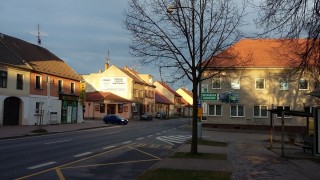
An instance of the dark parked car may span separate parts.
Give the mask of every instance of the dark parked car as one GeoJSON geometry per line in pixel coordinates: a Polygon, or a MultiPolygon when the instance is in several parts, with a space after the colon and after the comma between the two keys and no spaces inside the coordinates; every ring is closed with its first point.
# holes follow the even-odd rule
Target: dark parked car
{"type": "Polygon", "coordinates": [[[157,112],[155,118],[160,119],[165,119],[166,117],[166,116],[165,112],[157,112]]]}
{"type": "Polygon", "coordinates": [[[128,124],[128,120],[124,118],[119,115],[115,114],[108,114],[110,115],[105,115],[103,119],[103,120],[107,125],[108,123],[115,124],[119,124],[126,125],[128,124]]]}
{"type": "Polygon", "coordinates": [[[140,116],[140,120],[152,120],[153,118],[151,114],[149,113],[145,113],[140,116]]]}

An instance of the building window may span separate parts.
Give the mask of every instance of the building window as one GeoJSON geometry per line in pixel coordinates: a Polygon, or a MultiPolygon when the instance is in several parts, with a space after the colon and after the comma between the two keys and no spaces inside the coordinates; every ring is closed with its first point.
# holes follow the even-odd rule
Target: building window
{"type": "Polygon", "coordinates": [[[137,98],[139,97],[139,91],[136,89],[134,89],[133,94],[134,92],[134,97],[137,98]]]}
{"type": "Polygon", "coordinates": [[[36,102],[36,105],[35,114],[42,114],[43,112],[42,106],[42,102],[36,102]]]}
{"type": "Polygon", "coordinates": [[[139,98],[144,98],[144,92],[145,91],[141,90],[139,92],[139,98]]]}
{"type": "Polygon", "coordinates": [[[265,89],[265,79],[263,78],[257,78],[255,83],[256,87],[255,85],[256,89],[265,89]]]}
{"type": "Polygon", "coordinates": [[[267,110],[267,106],[263,105],[257,105],[255,106],[254,107],[254,112],[253,116],[256,117],[261,117],[265,118],[268,117],[267,110]]]}
{"type": "Polygon", "coordinates": [[[202,89],[201,92],[203,93],[207,93],[208,91],[208,85],[207,84],[203,84],[201,85],[202,89]]]}
{"type": "Polygon", "coordinates": [[[222,106],[220,105],[209,105],[209,114],[207,115],[212,116],[222,116],[222,106]]]}
{"type": "Polygon", "coordinates": [[[221,78],[212,78],[212,89],[221,89],[221,78]]]}
{"type": "Polygon", "coordinates": [[[16,88],[20,90],[23,90],[23,75],[21,74],[17,74],[16,88]]]}
{"type": "Polygon", "coordinates": [[[137,106],[134,102],[132,105],[132,111],[134,112],[138,112],[137,106]]]}
{"type": "Polygon", "coordinates": [[[36,81],[35,88],[38,89],[42,89],[42,77],[37,75],[36,76],[36,81]]]}
{"type": "Polygon", "coordinates": [[[279,82],[279,89],[282,90],[288,90],[289,88],[289,83],[287,79],[280,79],[279,82]]]}
{"type": "MultiPolygon", "coordinates": [[[[277,109],[280,110],[290,111],[290,106],[277,106],[277,109]]],[[[281,118],[282,116],[281,112],[280,114],[279,112],[277,115],[277,118],[281,118]]],[[[284,115],[285,118],[289,118],[292,116],[288,115],[284,115]]]]}
{"type": "Polygon", "coordinates": [[[6,88],[7,86],[7,72],[5,71],[0,71],[0,88],[6,88]]]}
{"type": "Polygon", "coordinates": [[[61,93],[63,92],[63,81],[62,80],[58,80],[58,92],[61,93]]]}
{"type": "Polygon", "coordinates": [[[232,79],[231,82],[231,88],[234,89],[240,89],[240,79],[232,79]]]}
{"type": "Polygon", "coordinates": [[[118,104],[118,113],[123,113],[123,104],[118,104]]]}
{"type": "Polygon", "coordinates": [[[71,88],[70,86],[71,90],[70,88],[71,91],[70,92],[71,94],[75,94],[75,83],[71,83],[71,88]]]}
{"type": "Polygon", "coordinates": [[[244,117],[244,106],[242,105],[232,105],[231,107],[231,111],[230,116],[233,117],[244,117]]]}
{"type": "Polygon", "coordinates": [[[309,86],[308,88],[309,85],[307,80],[305,79],[300,79],[299,82],[299,90],[308,90],[309,86]]]}
{"type": "Polygon", "coordinates": [[[100,113],[105,113],[105,104],[104,103],[100,103],[100,113]]]}

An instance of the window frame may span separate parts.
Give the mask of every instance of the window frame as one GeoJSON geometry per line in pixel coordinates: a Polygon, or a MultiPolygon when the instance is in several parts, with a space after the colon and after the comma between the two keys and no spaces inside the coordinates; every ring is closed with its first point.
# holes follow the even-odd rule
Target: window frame
{"type": "Polygon", "coordinates": [[[279,83],[279,90],[284,90],[282,91],[289,90],[289,83],[288,79],[282,78],[280,78],[279,83]],[[286,84],[286,88],[284,88],[284,84],[286,84]]]}
{"type": "Polygon", "coordinates": [[[241,89],[241,87],[240,78],[232,78],[230,83],[231,89],[241,89]],[[238,88],[237,86],[236,88],[234,84],[237,84],[233,82],[237,81],[238,88]]]}
{"type": "Polygon", "coordinates": [[[267,109],[268,111],[268,106],[266,105],[254,105],[253,108],[253,117],[258,118],[268,118],[268,114],[267,111],[268,113],[267,109]],[[266,116],[262,116],[262,107],[263,107],[267,108],[265,109],[266,113],[266,116]],[[259,115],[257,115],[259,116],[255,115],[255,107],[258,107],[259,109],[259,115]]]}
{"type": "Polygon", "coordinates": [[[299,90],[309,90],[309,81],[307,79],[303,78],[301,80],[300,78],[298,82],[299,90]],[[301,81],[305,81],[307,86],[306,88],[301,88],[301,81]]]}
{"type": "Polygon", "coordinates": [[[208,107],[208,116],[222,116],[223,114],[223,106],[220,104],[209,104],[208,107]],[[217,114],[217,106],[220,106],[221,110],[220,109],[220,114],[217,114]],[[211,108],[211,106],[215,107],[214,108],[214,114],[211,114],[211,110],[210,112],[211,108]]]}
{"type": "Polygon", "coordinates": [[[207,93],[208,91],[208,84],[201,84],[201,93],[207,93]]]}
{"type": "Polygon", "coordinates": [[[245,106],[243,105],[230,105],[230,117],[245,117],[245,106]],[[232,107],[236,107],[236,115],[234,115],[236,116],[232,115],[232,107]],[[240,116],[239,113],[239,107],[243,107],[243,115],[240,116]]]}
{"type": "Polygon", "coordinates": [[[23,90],[23,81],[24,77],[23,74],[17,74],[16,87],[16,89],[21,90],[23,90]]]}
{"type": "Polygon", "coordinates": [[[7,88],[8,80],[8,72],[3,70],[0,70],[0,88],[7,88]]]}
{"type": "Polygon", "coordinates": [[[266,79],[264,78],[256,78],[255,81],[255,89],[258,90],[265,90],[266,88],[266,79]],[[257,82],[258,84],[258,80],[263,80],[263,88],[259,88],[257,85],[258,85],[257,82]]]}
{"type": "Polygon", "coordinates": [[[222,85],[221,80],[221,78],[219,77],[212,77],[212,82],[211,80],[212,84],[212,89],[221,89],[221,83],[222,85]],[[215,83],[217,85],[219,85],[219,87],[214,87],[215,83]],[[218,81],[215,81],[216,80],[218,81]],[[217,82],[219,83],[216,83],[217,82]]]}
{"type": "Polygon", "coordinates": [[[75,84],[76,83],[72,82],[70,84],[70,94],[75,94],[75,84]]]}
{"type": "Polygon", "coordinates": [[[135,89],[133,91],[133,97],[135,98],[139,98],[139,90],[135,89]]]}
{"type": "Polygon", "coordinates": [[[58,82],[58,93],[63,93],[63,80],[59,79],[58,82]]]}
{"type": "Polygon", "coordinates": [[[35,78],[35,89],[41,90],[42,88],[42,76],[40,75],[36,75],[35,78]]]}
{"type": "MultiPolygon", "coordinates": [[[[287,108],[289,110],[292,108],[290,106],[277,106],[277,110],[279,107],[282,107],[282,109],[287,109],[285,108],[288,107],[290,108],[287,108]]],[[[291,115],[284,115],[284,118],[291,118],[291,115]]],[[[278,118],[282,118],[282,117],[280,114],[279,117],[277,113],[276,116],[278,118]]]]}

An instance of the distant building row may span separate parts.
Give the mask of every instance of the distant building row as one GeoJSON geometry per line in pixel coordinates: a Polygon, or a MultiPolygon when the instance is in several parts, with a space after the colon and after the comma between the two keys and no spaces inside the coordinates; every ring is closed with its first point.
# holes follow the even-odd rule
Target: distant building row
{"type": "MultiPolygon", "coordinates": [[[[158,111],[169,116],[187,116],[192,114],[192,93],[184,88],[175,91],[166,84],[158,81],[153,82],[153,77],[148,74],[141,74],[127,67],[121,68],[106,63],[104,71],[80,76],[62,60],[44,48],[4,34],[0,34],[0,125],[25,125],[61,123],[72,123],[83,122],[83,118],[101,118],[106,114],[118,114],[130,119],[139,119],[143,113],[149,113],[154,116],[158,111]]],[[[319,87],[320,79],[309,71],[298,74],[291,74],[293,68],[299,64],[299,54],[295,50],[303,48],[305,39],[290,40],[276,39],[243,39],[212,59],[208,60],[209,65],[204,75],[208,77],[219,70],[232,65],[229,69],[221,72],[216,76],[207,79],[201,83],[201,105],[203,109],[203,119],[205,124],[220,126],[228,125],[237,126],[253,125],[258,126],[265,126],[270,124],[270,114],[268,110],[276,108],[281,108],[295,110],[302,110],[311,109],[315,104],[314,98],[307,95],[319,87]]],[[[305,126],[307,122],[301,117],[286,116],[286,124],[293,126],[305,126]]],[[[280,120],[276,115],[275,123],[280,125],[280,120]]]]}
{"type": "Polygon", "coordinates": [[[183,88],[184,92],[189,92],[188,94],[181,93],[181,95],[175,91],[165,83],[157,81],[153,83],[153,77],[148,74],[140,74],[134,70],[127,67],[119,68],[113,65],[111,66],[106,62],[105,69],[103,72],[88,74],[90,75],[82,75],[83,79],[86,83],[86,97],[84,117],[89,119],[96,118],[101,118],[106,114],[119,114],[126,118],[133,119],[139,119],[142,114],[148,113],[154,116],[157,112],[164,113],[167,117],[178,116],[182,116],[186,115],[189,107],[187,102],[181,97],[183,96],[187,99],[192,97],[189,91],[183,88]]]}
{"type": "Polygon", "coordinates": [[[154,115],[157,111],[165,113],[169,116],[178,116],[185,112],[182,97],[165,84],[160,82],[152,83],[152,76],[145,74],[140,74],[131,69],[127,68],[120,69],[115,66],[107,67],[105,71],[101,73],[86,75],[80,76],[62,60],[43,47],[0,33],[0,125],[24,125],[47,124],[74,123],[79,123],[83,122],[83,118],[101,118],[106,114],[120,114],[128,118],[138,118],[143,112],[148,112],[154,115]]]}

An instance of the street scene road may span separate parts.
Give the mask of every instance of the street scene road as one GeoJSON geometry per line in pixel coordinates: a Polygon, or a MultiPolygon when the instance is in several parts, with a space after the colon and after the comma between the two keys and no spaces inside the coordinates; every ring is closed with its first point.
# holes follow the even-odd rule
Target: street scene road
{"type": "Polygon", "coordinates": [[[184,142],[192,136],[190,130],[184,130],[183,126],[187,124],[187,119],[178,119],[167,121],[133,121],[124,126],[113,126],[95,129],[31,137],[20,138],[0,141],[0,159],[1,163],[0,168],[0,179],[61,179],[65,178],[88,179],[106,179],[106,177],[113,179],[132,179],[142,173],[156,162],[167,156],[171,153],[184,142]]]}

